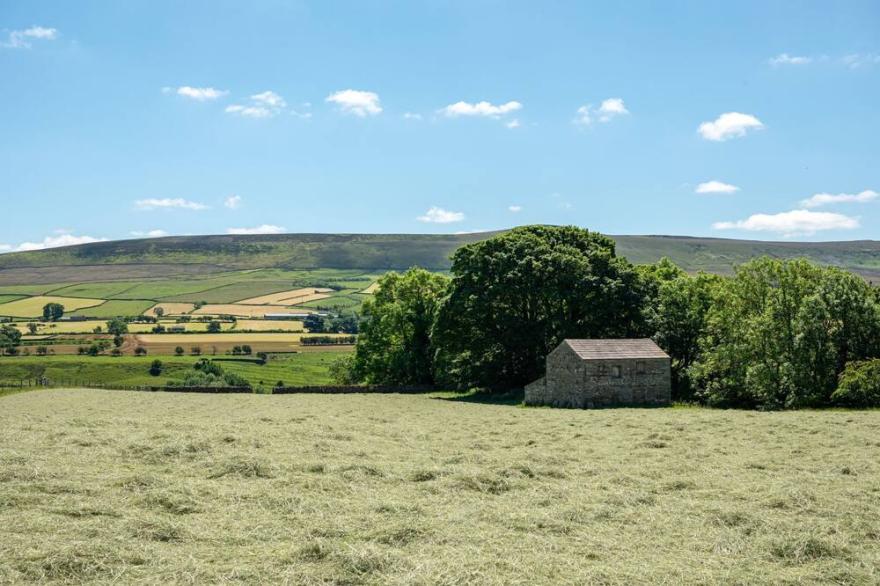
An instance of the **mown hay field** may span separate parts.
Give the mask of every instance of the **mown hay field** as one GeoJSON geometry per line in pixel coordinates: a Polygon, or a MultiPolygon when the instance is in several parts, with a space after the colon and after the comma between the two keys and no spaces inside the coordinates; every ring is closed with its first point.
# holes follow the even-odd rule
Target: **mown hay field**
{"type": "Polygon", "coordinates": [[[83,390],[25,392],[0,398],[0,493],[0,583],[71,582],[382,584],[589,584],[876,583],[880,577],[879,412],[803,412],[763,413],[693,409],[614,409],[595,411],[529,409],[426,396],[371,395],[323,396],[200,395],[83,390]]]}
{"type": "Polygon", "coordinates": [[[255,305],[233,304],[208,304],[194,311],[193,314],[198,315],[231,315],[239,317],[252,318],[262,318],[264,315],[274,313],[309,313],[309,310],[301,309],[293,309],[287,306],[281,305],[255,305]]]}
{"type": "Polygon", "coordinates": [[[156,316],[156,309],[160,309],[163,311],[163,315],[184,315],[190,313],[195,309],[195,305],[191,303],[169,302],[162,302],[154,305],[148,308],[143,314],[152,316],[156,316]]]}
{"type": "Polygon", "coordinates": [[[332,293],[333,289],[321,288],[301,288],[250,298],[239,301],[236,303],[251,305],[295,305],[297,304],[329,297],[328,293],[332,293]]]}
{"type": "Polygon", "coordinates": [[[0,304],[0,315],[11,317],[24,318],[37,317],[42,316],[44,305],[51,303],[60,303],[65,307],[65,311],[69,313],[81,309],[98,306],[106,302],[102,299],[77,298],[56,296],[35,296],[0,304]]]}

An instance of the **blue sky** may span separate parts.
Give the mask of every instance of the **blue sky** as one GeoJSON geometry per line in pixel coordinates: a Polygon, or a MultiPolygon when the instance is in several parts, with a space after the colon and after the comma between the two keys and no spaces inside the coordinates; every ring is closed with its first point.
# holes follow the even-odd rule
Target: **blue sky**
{"type": "Polygon", "coordinates": [[[880,237],[880,3],[866,2],[504,2],[152,1],[147,2],[4,0],[0,5],[0,250],[7,251],[95,239],[241,231],[421,233],[484,230],[531,223],[571,223],[612,234],[677,234],[761,239],[844,240],[880,237]]]}

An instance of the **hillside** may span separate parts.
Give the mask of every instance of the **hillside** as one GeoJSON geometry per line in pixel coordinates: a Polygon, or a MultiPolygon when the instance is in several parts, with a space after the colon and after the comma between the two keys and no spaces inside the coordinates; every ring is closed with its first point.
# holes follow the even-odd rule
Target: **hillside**
{"type": "MultiPolygon", "coordinates": [[[[326,268],[379,270],[402,269],[416,265],[437,270],[448,269],[450,254],[459,246],[489,237],[497,232],[455,235],[306,234],[186,236],[104,242],[44,250],[0,255],[0,284],[82,281],[199,275],[227,270],[263,268],[301,269],[326,268]]],[[[880,278],[880,241],[868,241],[806,243],[798,242],[770,242],[674,236],[613,236],[618,245],[618,253],[637,263],[654,262],[665,255],[689,271],[703,270],[725,274],[730,273],[734,267],[756,256],[765,255],[781,258],[804,257],[820,263],[844,267],[870,278],[880,278]]]]}

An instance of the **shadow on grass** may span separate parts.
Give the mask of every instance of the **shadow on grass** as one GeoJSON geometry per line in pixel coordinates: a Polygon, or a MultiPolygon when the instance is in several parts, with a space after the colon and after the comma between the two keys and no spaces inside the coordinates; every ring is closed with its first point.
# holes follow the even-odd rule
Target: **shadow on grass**
{"type": "Polygon", "coordinates": [[[446,401],[468,403],[500,405],[513,406],[521,406],[524,398],[524,391],[521,389],[499,392],[493,392],[481,390],[470,391],[458,393],[452,392],[435,395],[432,398],[446,401]]]}

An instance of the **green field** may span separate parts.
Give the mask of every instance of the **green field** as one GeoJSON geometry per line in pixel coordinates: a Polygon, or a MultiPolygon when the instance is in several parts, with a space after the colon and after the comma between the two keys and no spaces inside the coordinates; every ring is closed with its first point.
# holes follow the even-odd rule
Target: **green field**
{"type": "Polygon", "coordinates": [[[799,412],[765,413],[692,409],[614,409],[596,411],[529,409],[426,396],[213,395],[76,390],[23,392],[0,398],[0,583],[114,583],[473,584],[872,584],[880,574],[880,529],[878,412],[799,412]]]}
{"type": "Polygon", "coordinates": [[[154,302],[149,300],[110,300],[98,306],[78,310],[66,313],[73,315],[82,316],[90,318],[107,318],[131,316],[136,316],[141,314],[154,305],[154,302]]]}
{"type": "MultiPolygon", "coordinates": [[[[44,357],[31,356],[27,357],[0,357],[0,386],[26,379],[32,380],[44,377],[59,383],[67,381],[83,383],[128,386],[161,386],[170,381],[179,382],[199,358],[188,356],[146,356],[142,357],[124,356],[120,357],[100,356],[48,356],[44,357]],[[147,373],[154,358],[160,358],[165,368],[161,376],[154,377],[147,373]]],[[[244,376],[255,387],[260,385],[271,387],[279,381],[292,386],[329,384],[331,380],[329,373],[330,364],[340,356],[340,352],[305,352],[296,354],[273,355],[265,365],[249,362],[229,360],[223,355],[218,362],[224,370],[244,376]]],[[[190,344],[183,344],[188,353],[190,344]]]]}
{"type": "Polygon", "coordinates": [[[9,302],[18,300],[23,298],[23,295],[0,294],[0,304],[3,304],[9,302]]]}

